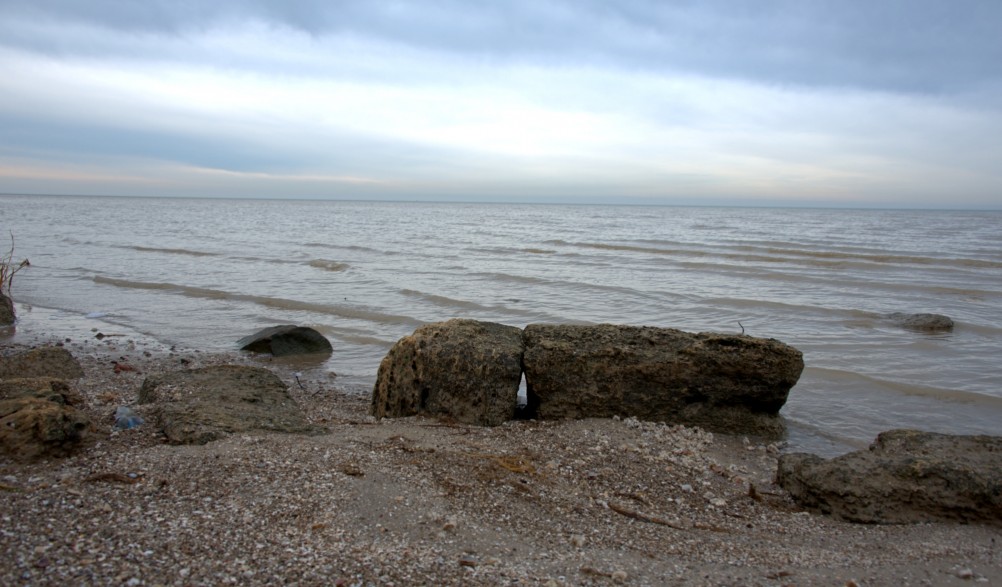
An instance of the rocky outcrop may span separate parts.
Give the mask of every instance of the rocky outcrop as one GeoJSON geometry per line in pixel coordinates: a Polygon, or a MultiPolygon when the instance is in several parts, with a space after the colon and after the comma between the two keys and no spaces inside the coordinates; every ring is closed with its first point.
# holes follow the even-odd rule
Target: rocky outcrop
{"type": "Polygon", "coordinates": [[[89,418],[73,406],[81,406],[84,398],[65,380],[79,378],[84,374],[81,366],[69,352],[60,347],[42,347],[0,358],[0,452],[20,461],[30,461],[46,458],[66,456],[82,444],[90,424],[89,418]]]}
{"type": "Polygon", "coordinates": [[[522,334],[519,328],[494,323],[460,319],[426,325],[396,343],[380,364],[372,399],[372,413],[377,417],[400,417],[425,414],[447,417],[459,422],[482,425],[498,425],[513,417],[521,378],[522,334]]]}
{"type": "Polygon", "coordinates": [[[5,326],[14,324],[16,317],[12,299],[0,291],[0,326],[5,326]]]}
{"type": "Polygon", "coordinates": [[[163,432],[171,444],[204,444],[235,432],[262,430],[292,433],[309,433],[314,431],[280,379],[268,370],[256,367],[225,365],[176,372],[146,378],[139,391],[138,404],[152,404],[146,412],[163,432]]]}
{"type": "Polygon", "coordinates": [[[83,376],[83,369],[73,356],[65,348],[54,346],[46,346],[37,348],[10,356],[0,357],[0,379],[46,377],[62,379],[76,379],[83,376]]]}
{"type": "Polygon", "coordinates": [[[869,449],[854,452],[829,460],[803,453],[783,455],[778,463],[777,481],[802,506],[848,521],[868,523],[907,523],[939,521],[1002,523],[1002,437],[986,436],[956,436],[908,430],[897,430],[881,433],[869,449]]]}
{"type": "Polygon", "coordinates": [[[886,317],[900,327],[912,330],[928,332],[941,332],[952,331],[954,324],[952,319],[944,315],[928,313],[918,313],[914,314],[898,313],[890,313],[886,317]]]}
{"type": "Polygon", "coordinates": [[[51,377],[34,377],[32,378],[20,378],[0,380],[0,399],[11,399],[27,397],[52,401],[58,404],[79,407],[83,404],[83,397],[79,392],[71,388],[67,381],[51,377]]]}
{"type": "Polygon", "coordinates": [[[16,460],[23,461],[32,461],[46,458],[66,456],[82,443],[86,431],[90,425],[89,419],[75,408],[43,399],[23,397],[21,398],[0,400],[0,452],[16,460]]]}
{"type": "Polygon", "coordinates": [[[292,325],[282,325],[264,329],[254,334],[240,339],[237,343],[242,350],[260,353],[270,353],[276,357],[281,357],[299,355],[330,354],[334,351],[331,343],[319,332],[311,328],[292,325]]]}
{"type": "Polygon", "coordinates": [[[528,411],[541,419],[634,416],[640,419],[682,423],[720,432],[777,436],[784,428],[777,414],[804,368],[801,352],[776,340],[710,333],[695,334],[664,328],[606,325],[529,325],[524,332],[524,364],[528,395],[528,411]]]}

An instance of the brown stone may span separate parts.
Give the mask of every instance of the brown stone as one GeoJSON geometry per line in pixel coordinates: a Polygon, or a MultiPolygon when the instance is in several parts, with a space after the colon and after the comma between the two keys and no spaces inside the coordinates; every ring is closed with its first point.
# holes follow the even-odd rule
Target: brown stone
{"type": "Polygon", "coordinates": [[[694,334],[665,328],[607,325],[534,325],[524,329],[524,361],[530,414],[542,419],[632,416],[640,419],[693,425],[725,433],[777,436],[784,431],[778,413],[804,368],[801,352],[776,340],[746,336],[706,333],[694,334]]]}
{"type": "Polygon", "coordinates": [[[79,363],[66,349],[56,346],[46,346],[33,349],[9,356],[0,357],[0,379],[47,377],[62,379],[76,379],[83,376],[83,370],[79,363]]]}
{"type": "Polygon", "coordinates": [[[5,326],[14,324],[16,317],[12,299],[0,291],[0,326],[5,326]]]}
{"type": "Polygon", "coordinates": [[[49,377],[34,377],[32,378],[23,378],[0,380],[0,399],[9,399],[25,397],[31,397],[48,400],[60,404],[80,407],[83,403],[83,396],[71,387],[66,380],[49,377]]]}
{"type": "Polygon", "coordinates": [[[32,461],[45,458],[66,456],[81,444],[90,422],[86,415],[72,407],[37,398],[0,399],[0,451],[18,461],[32,461]]]}
{"type": "Polygon", "coordinates": [[[264,368],[228,365],[173,372],[146,378],[139,392],[138,404],[154,404],[148,412],[172,444],[204,444],[235,432],[261,430],[291,433],[309,433],[318,431],[308,423],[300,408],[289,394],[286,386],[276,375],[264,368]]]}
{"type": "Polygon", "coordinates": [[[946,435],[912,430],[895,430],[880,434],[870,448],[827,460],[814,455],[798,453],[784,455],[780,458],[776,480],[799,503],[805,507],[843,520],[866,523],[911,523],[941,521],[954,521],[1002,524],[1002,437],[946,435]]]}
{"type": "Polygon", "coordinates": [[[380,364],[372,399],[372,413],[377,417],[402,417],[420,414],[448,417],[458,422],[489,426],[498,425],[513,418],[521,376],[522,341],[520,328],[495,323],[455,318],[446,322],[426,325],[396,343],[380,364]]]}

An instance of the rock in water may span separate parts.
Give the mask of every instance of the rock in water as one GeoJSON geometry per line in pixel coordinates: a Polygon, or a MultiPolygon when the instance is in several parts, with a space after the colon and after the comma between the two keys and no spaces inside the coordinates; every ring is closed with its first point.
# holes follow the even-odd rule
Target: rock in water
{"type": "Polygon", "coordinates": [[[511,419],[514,415],[521,376],[522,337],[520,328],[488,322],[460,319],[426,325],[396,343],[380,364],[372,399],[372,414],[377,417],[402,417],[420,414],[446,416],[463,423],[493,426],[511,419]]]}
{"type": "Polygon", "coordinates": [[[801,352],[776,340],[746,336],[707,333],[695,334],[664,328],[609,325],[533,325],[524,329],[524,364],[527,386],[528,412],[541,419],[632,416],[642,419],[699,426],[712,431],[775,437],[784,431],[778,413],[804,368],[801,352]]]}
{"type": "Polygon", "coordinates": [[[44,458],[66,456],[81,444],[90,422],[86,415],[72,407],[39,398],[22,397],[15,399],[0,400],[0,452],[20,461],[32,461],[44,458]]]}
{"type": "Polygon", "coordinates": [[[783,455],[778,463],[777,480],[802,506],[848,521],[867,523],[909,523],[943,521],[1002,523],[1002,437],[949,435],[909,430],[895,430],[879,434],[872,447],[828,460],[813,455],[801,453],[783,455]]]}
{"type": "Polygon", "coordinates": [[[265,368],[225,365],[183,371],[148,377],[140,388],[138,404],[155,404],[149,412],[172,444],[203,444],[223,437],[230,433],[252,430],[263,430],[293,433],[306,433],[314,431],[280,379],[265,368]]]}
{"type": "Polygon", "coordinates": [[[0,326],[5,326],[14,324],[16,317],[12,299],[1,292],[0,293],[0,326]]]}
{"type": "Polygon", "coordinates": [[[954,324],[952,319],[944,315],[928,313],[907,314],[905,313],[893,313],[886,316],[899,326],[907,329],[928,332],[941,332],[952,331],[954,324]]]}
{"type": "Polygon", "coordinates": [[[276,357],[311,354],[330,354],[334,351],[331,343],[319,332],[311,328],[292,325],[281,325],[264,329],[254,334],[240,339],[237,343],[242,350],[263,353],[270,353],[276,357]]]}
{"type": "Polygon", "coordinates": [[[0,357],[0,379],[48,377],[60,379],[76,379],[83,376],[83,369],[70,352],[61,347],[53,346],[46,346],[19,353],[8,357],[0,357]]]}

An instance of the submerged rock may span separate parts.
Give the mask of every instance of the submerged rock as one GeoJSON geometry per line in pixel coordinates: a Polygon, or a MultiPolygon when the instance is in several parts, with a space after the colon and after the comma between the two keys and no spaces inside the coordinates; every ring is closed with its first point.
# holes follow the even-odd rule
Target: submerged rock
{"type": "Polygon", "coordinates": [[[313,328],[290,325],[281,325],[264,329],[254,334],[240,339],[237,343],[242,350],[260,353],[270,353],[276,357],[315,354],[330,354],[334,351],[331,343],[320,333],[313,328]]]}
{"type": "Polygon", "coordinates": [[[809,454],[800,453],[783,455],[780,459],[777,472],[777,481],[802,506],[848,521],[867,523],[909,523],[943,521],[1002,523],[1002,437],[949,435],[909,430],[895,430],[880,434],[869,449],[857,451],[828,460],[809,454]]]}
{"type": "Polygon", "coordinates": [[[954,328],[954,323],[952,319],[944,315],[928,313],[921,313],[909,314],[897,312],[889,314],[886,317],[899,326],[906,329],[930,332],[939,332],[950,331],[954,328]]]}
{"type": "Polygon", "coordinates": [[[459,319],[419,327],[413,334],[398,341],[381,362],[372,396],[372,414],[377,417],[400,417],[423,414],[449,417],[463,423],[493,426],[511,419],[514,415],[521,376],[522,337],[520,328],[488,322],[459,319]]]}
{"type": "Polygon", "coordinates": [[[286,385],[275,375],[266,369],[255,367],[224,365],[177,372],[145,378],[139,393],[138,404],[154,404],[148,412],[172,444],[204,444],[232,433],[253,430],[264,430],[291,433],[308,433],[316,431],[307,421],[302,411],[289,394],[286,385]]]}
{"type": "Polygon", "coordinates": [[[610,325],[532,325],[527,326],[523,335],[528,411],[541,419],[604,417],[618,416],[685,424],[725,433],[777,436],[784,430],[778,413],[804,368],[801,352],[776,340],[746,336],[707,333],[695,334],[664,328],[610,325]]]}

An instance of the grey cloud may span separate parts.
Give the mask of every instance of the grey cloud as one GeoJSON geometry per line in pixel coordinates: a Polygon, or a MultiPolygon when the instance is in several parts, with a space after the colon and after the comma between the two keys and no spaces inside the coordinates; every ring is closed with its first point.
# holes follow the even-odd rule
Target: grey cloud
{"type": "Polygon", "coordinates": [[[422,2],[219,0],[212,2],[146,1],[2,0],[0,7],[7,15],[38,22],[81,23],[127,33],[178,35],[253,21],[300,30],[315,36],[350,35],[457,55],[466,58],[563,65],[642,69],[647,71],[729,77],[770,84],[858,88],[908,92],[961,92],[1002,83],[1002,43],[996,27],[1002,20],[1002,4],[994,0],[970,0],[959,4],[931,0],[868,2],[849,0],[776,0],[765,2],[727,0],[714,2],[633,0],[521,1],[502,3],[474,3],[456,0],[430,0],[422,2]]]}

